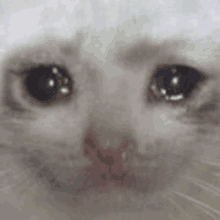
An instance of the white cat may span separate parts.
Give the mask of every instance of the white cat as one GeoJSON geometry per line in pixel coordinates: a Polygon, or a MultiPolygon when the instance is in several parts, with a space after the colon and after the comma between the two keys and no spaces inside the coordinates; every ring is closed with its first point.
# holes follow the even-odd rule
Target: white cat
{"type": "Polygon", "coordinates": [[[96,220],[123,219],[220,219],[220,171],[219,80],[219,27],[220,18],[218,14],[220,7],[218,1],[159,1],[44,1],[27,2],[19,0],[14,2],[2,1],[1,22],[0,99],[0,211],[2,220],[7,220],[92,219],[96,220]]]}

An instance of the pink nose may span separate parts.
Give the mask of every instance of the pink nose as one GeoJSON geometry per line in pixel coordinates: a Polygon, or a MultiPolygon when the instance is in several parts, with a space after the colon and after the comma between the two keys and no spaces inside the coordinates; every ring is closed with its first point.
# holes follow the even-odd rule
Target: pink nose
{"type": "Polygon", "coordinates": [[[105,149],[101,148],[98,141],[96,136],[92,133],[89,132],[86,136],[84,142],[84,155],[89,158],[92,162],[90,166],[83,168],[86,174],[86,178],[83,179],[83,183],[81,183],[81,187],[78,191],[84,190],[88,187],[97,187],[101,190],[103,190],[107,187],[111,186],[124,187],[128,188],[133,187],[138,187],[139,184],[141,188],[146,187],[149,185],[149,180],[143,182],[136,178],[135,175],[130,172],[124,165],[126,163],[126,159],[122,155],[127,148],[129,144],[129,140],[124,140],[119,148],[116,149],[112,148],[105,149]]]}

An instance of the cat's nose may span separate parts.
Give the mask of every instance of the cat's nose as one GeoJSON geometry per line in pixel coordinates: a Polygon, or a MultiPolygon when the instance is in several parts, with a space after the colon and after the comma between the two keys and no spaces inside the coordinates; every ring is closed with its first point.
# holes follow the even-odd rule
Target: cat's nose
{"type": "Polygon", "coordinates": [[[115,137],[115,139],[110,139],[114,136],[104,137],[101,141],[100,136],[96,135],[94,131],[90,130],[86,135],[84,141],[84,155],[90,159],[91,163],[88,167],[84,168],[87,174],[87,179],[86,177],[85,184],[88,180],[94,186],[107,186],[109,183],[118,185],[122,187],[130,187],[136,183],[136,179],[134,175],[130,173],[129,169],[130,159],[130,155],[132,155],[132,149],[129,149],[131,145],[130,139],[122,136],[115,137]],[[102,145],[102,141],[104,141],[104,146],[102,145]]]}

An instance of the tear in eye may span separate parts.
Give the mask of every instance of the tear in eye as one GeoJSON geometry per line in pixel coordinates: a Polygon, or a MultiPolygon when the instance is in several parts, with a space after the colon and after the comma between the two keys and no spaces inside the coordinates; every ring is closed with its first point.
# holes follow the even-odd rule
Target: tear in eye
{"type": "Polygon", "coordinates": [[[65,69],[56,65],[40,65],[35,67],[34,67],[24,71],[22,74],[24,77],[24,84],[26,88],[27,93],[33,98],[38,101],[42,103],[49,103],[56,100],[63,98],[67,96],[71,93],[72,89],[72,84],[73,84],[72,80],[69,75],[65,69]]]}
{"type": "Polygon", "coordinates": [[[159,67],[153,76],[149,88],[150,94],[152,100],[152,96],[156,99],[154,100],[162,99],[166,101],[173,101],[177,102],[185,99],[188,98],[197,87],[199,83],[205,79],[205,76],[195,69],[190,67],[179,65],[174,65],[170,66],[167,66],[160,68],[159,67]]]}

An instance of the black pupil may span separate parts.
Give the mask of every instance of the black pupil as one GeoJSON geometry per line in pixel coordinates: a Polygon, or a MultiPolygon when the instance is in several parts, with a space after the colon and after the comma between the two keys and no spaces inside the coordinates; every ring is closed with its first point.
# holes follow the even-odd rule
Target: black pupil
{"type": "Polygon", "coordinates": [[[55,100],[60,96],[67,96],[71,91],[72,87],[72,83],[70,78],[65,69],[58,66],[52,65],[54,66],[49,66],[39,65],[39,66],[26,70],[25,74],[26,76],[25,81],[25,85],[30,96],[31,96],[38,101],[47,103],[55,100]]]}
{"type": "Polygon", "coordinates": [[[186,66],[176,65],[178,66],[165,67],[158,69],[158,70],[154,76],[155,82],[156,80],[157,87],[160,92],[162,96],[169,97],[178,97],[176,96],[181,95],[185,98],[189,97],[192,92],[196,87],[198,83],[204,79],[204,76],[196,70],[192,68],[186,66]]]}

